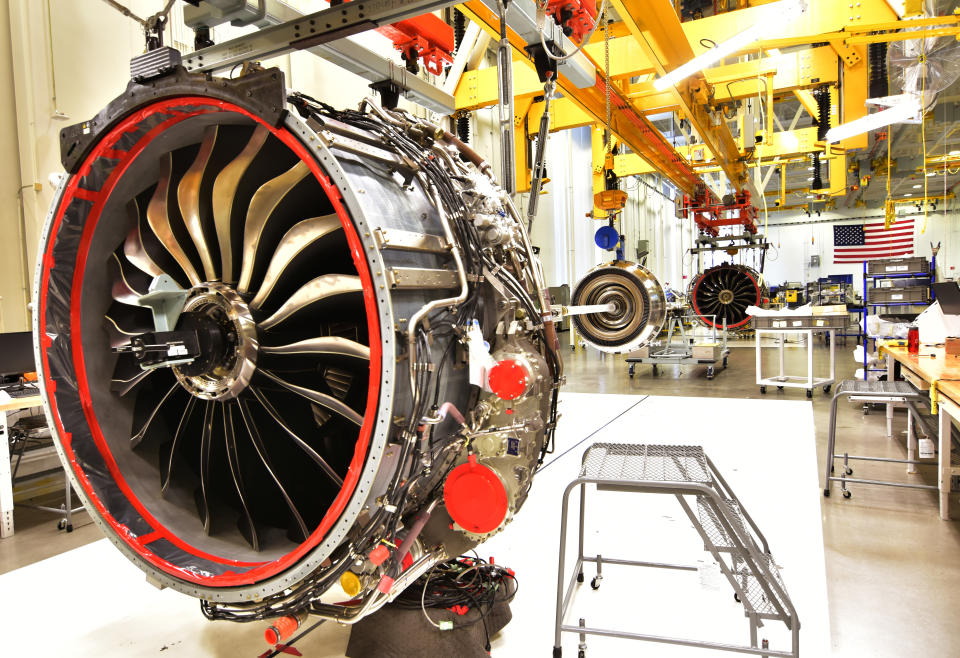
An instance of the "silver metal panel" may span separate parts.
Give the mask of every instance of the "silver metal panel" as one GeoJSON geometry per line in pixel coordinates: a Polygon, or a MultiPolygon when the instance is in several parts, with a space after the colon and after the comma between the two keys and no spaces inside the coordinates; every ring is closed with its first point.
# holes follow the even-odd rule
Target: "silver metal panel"
{"type": "Polygon", "coordinates": [[[453,289],[458,287],[458,280],[455,272],[449,270],[395,267],[388,270],[388,281],[392,289],[453,289]]]}
{"type": "Polygon", "coordinates": [[[421,252],[440,253],[448,252],[450,248],[442,236],[395,229],[379,228],[375,230],[374,235],[378,248],[421,252]]]}
{"type": "MultiPolygon", "coordinates": [[[[390,80],[403,89],[406,98],[436,112],[450,115],[454,110],[454,100],[452,95],[409,73],[403,67],[344,37],[455,4],[447,0],[368,0],[364,2],[347,3],[306,16],[280,2],[268,2],[268,12],[265,21],[273,26],[195,52],[185,57],[184,66],[190,71],[215,71],[228,69],[245,60],[265,58],[297,50],[306,50],[373,82],[390,80]]],[[[197,24],[210,24],[210,19],[197,24]]]]}

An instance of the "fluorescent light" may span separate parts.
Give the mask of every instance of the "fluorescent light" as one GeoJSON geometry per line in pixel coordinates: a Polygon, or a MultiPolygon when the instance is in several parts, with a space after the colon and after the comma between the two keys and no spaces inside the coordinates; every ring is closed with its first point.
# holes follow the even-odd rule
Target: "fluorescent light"
{"type": "Polygon", "coordinates": [[[814,179],[813,177],[809,177],[807,180],[809,181],[813,181],[814,179]]]}
{"type": "Polygon", "coordinates": [[[911,194],[913,193],[907,193],[903,196],[908,197],[914,196],[911,194]]]}
{"type": "Polygon", "coordinates": [[[953,150],[948,153],[949,156],[960,156],[960,150],[953,150]]]}
{"type": "Polygon", "coordinates": [[[697,72],[706,68],[763,37],[769,38],[802,14],[806,7],[805,0],[781,0],[766,7],[766,20],[758,20],[748,28],[699,55],[654,81],[654,88],[658,91],[662,91],[669,87],[673,86],[697,72]]]}
{"type": "Polygon", "coordinates": [[[831,143],[839,141],[893,124],[915,118],[920,114],[922,108],[919,98],[909,96],[902,103],[889,108],[832,128],[827,132],[826,141],[831,143]]]}
{"type": "Polygon", "coordinates": [[[927,177],[935,176],[937,172],[931,171],[931,172],[926,173],[927,177]]]}
{"type": "Polygon", "coordinates": [[[812,166],[807,168],[808,171],[812,171],[815,169],[812,166]]]}
{"type": "Polygon", "coordinates": [[[919,189],[923,187],[921,184],[916,184],[912,186],[914,190],[915,189],[919,189]]]}

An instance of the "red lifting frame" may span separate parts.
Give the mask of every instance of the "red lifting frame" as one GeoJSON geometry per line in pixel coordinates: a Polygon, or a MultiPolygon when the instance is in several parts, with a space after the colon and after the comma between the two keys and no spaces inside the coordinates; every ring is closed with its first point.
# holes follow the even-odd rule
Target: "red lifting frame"
{"type": "Polygon", "coordinates": [[[736,195],[732,204],[725,204],[721,202],[713,202],[708,191],[704,190],[694,198],[684,194],[683,200],[684,208],[702,232],[715,237],[719,235],[719,227],[728,226],[742,226],[745,231],[751,234],[757,233],[756,218],[756,208],[750,203],[750,190],[744,190],[736,195]]]}
{"type": "Polygon", "coordinates": [[[455,47],[453,28],[434,14],[428,13],[381,27],[376,30],[391,39],[395,47],[410,59],[412,50],[421,59],[426,70],[434,75],[442,75],[444,64],[452,63],[452,53],[455,47]]]}

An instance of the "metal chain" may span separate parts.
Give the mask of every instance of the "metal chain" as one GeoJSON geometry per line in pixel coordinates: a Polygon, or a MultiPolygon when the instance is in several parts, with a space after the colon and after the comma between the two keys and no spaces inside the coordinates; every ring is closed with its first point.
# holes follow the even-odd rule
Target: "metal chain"
{"type": "Polygon", "coordinates": [[[612,119],[611,100],[610,54],[610,22],[608,12],[604,12],[603,18],[604,22],[605,78],[606,142],[606,150],[609,154],[612,149],[612,134],[611,123],[612,119]]]}

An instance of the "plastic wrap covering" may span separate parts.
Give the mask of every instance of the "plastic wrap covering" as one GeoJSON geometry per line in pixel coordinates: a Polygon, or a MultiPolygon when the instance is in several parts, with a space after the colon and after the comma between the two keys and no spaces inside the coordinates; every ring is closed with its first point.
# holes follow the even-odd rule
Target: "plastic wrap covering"
{"type": "MultiPolygon", "coordinates": [[[[960,76],[960,43],[953,35],[891,42],[887,50],[887,67],[893,88],[901,93],[923,94],[928,108],[935,100],[937,94],[952,85],[960,76]]],[[[953,10],[955,3],[925,0],[925,16],[937,16],[953,10]]],[[[904,32],[925,29],[907,27],[904,32]]],[[[909,19],[903,22],[909,26],[909,19]]]]}
{"type": "Polygon", "coordinates": [[[247,620],[305,610],[349,622],[368,614],[446,555],[458,555],[504,527],[520,509],[555,429],[557,392],[562,372],[540,268],[518,214],[476,153],[433,124],[365,102],[362,111],[339,111],[303,95],[286,96],[282,75],[276,69],[218,82],[180,70],[146,85],[136,83],[91,121],[62,131],[62,159],[70,174],[60,187],[43,232],[36,279],[36,355],[49,420],[73,485],[108,538],[155,582],[203,599],[208,617],[247,620]],[[329,607],[319,597],[351,569],[357,604],[329,607]],[[491,504],[479,511],[473,503],[482,493],[491,504]]]}

